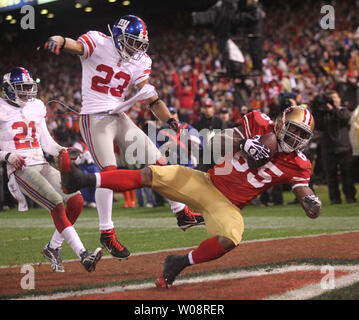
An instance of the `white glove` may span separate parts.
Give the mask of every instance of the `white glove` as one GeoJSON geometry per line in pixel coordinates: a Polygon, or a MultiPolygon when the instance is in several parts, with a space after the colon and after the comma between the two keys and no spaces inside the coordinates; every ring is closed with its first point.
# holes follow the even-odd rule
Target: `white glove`
{"type": "Polygon", "coordinates": [[[22,156],[18,154],[10,153],[9,157],[7,158],[7,162],[15,167],[16,170],[18,170],[22,169],[23,166],[25,166],[25,156],[22,156]]]}
{"type": "Polygon", "coordinates": [[[306,213],[309,218],[313,219],[317,218],[320,214],[321,212],[321,208],[322,204],[319,198],[313,194],[314,195],[307,195],[303,198],[303,202],[302,202],[305,209],[306,213]]]}
{"type": "Polygon", "coordinates": [[[257,163],[261,165],[263,165],[269,161],[270,159],[270,149],[264,145],[259,141],[260,137],[261,136],[257,135],[252,138],[242,140],[240,144],[240,148],[257,163]]]}

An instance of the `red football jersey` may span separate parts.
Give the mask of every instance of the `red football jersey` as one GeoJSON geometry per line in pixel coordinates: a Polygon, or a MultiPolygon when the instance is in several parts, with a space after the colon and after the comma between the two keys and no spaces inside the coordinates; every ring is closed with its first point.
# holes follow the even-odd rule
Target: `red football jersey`
{"type": "MultiPolygon", "coordinates": [[[[240,208],[242,208],[258,195],[267,189],[278,184],[291,184],[293,189],[298,186],[308,186],[311,175],[311,162],[300,152],[284,153],[278,144],[278,150],[270,162],[256,169],[250,169],[246,159],[241,156],[239,152],[226,155],[223,162],[208,171],[214,185],[234,204],[240,208]]],[[[267,115],[257,111],[253,111],[244,116],[241,121],[245,137],[250,138],[256,135],[262,135],[274,131],[274,124],[267,115]]]]}

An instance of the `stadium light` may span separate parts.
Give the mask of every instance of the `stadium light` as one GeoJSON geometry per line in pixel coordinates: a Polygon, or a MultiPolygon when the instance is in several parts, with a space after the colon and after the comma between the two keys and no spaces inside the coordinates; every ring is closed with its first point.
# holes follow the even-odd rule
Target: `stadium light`
{"type": "Polygon", "coordinates": [[[10,22],[10,24],[15,24],[16,23],[16,19],[12,19],[10,22]]]}
{"type": "Polygon", "coordinates": [[[113,3],[117,1],[118,0],[108,0],[109,3],[113,3]]]}
{"type": "Polygon", "coordinates": [[[54,18],[54,14],[53,13],[49,13],[47,16],[47,18],[51,19],[54,18]]]}
{"type": "Polygon", "coordinates": [[[93,11],[93,8],[91,7],[87,7],[83,10],[88,13],[93,11]]]}
{"type": "Polygon", "coordinates": [[[41,15],[45,15],[48,14],[48,10],[46,9],[42,9],[40,12],[41,15]]]}
{"type": "Polygon", "coordinates": [[[9,21],[12,20],[13,16],[12,18],[12,15],[7,15],[5,19],[5,20],[9,21]]]}
{"type": "Polygon", "coordinates": [[[126,6],[130,5],[130,1],[128,0],[126,0],[122,2],[123,7],[124,6],[126,6]]]}
{"type": "Polygon", "coordinates": [[[82,4],[80,3],[76,3],[75,6],[75,8],[80,9],[78,8],[82,8],[82,4]]]}

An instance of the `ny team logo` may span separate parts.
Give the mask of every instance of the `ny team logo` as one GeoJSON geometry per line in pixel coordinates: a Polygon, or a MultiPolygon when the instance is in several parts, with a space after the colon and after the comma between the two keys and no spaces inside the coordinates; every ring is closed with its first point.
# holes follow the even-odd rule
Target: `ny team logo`
{"type": "Polygon", "coordinates": [[[129,24],[131,22],[129,21],[124,19],[120,19],[120,20],[117,26],[123,30],[125,30],[129,24]]]}

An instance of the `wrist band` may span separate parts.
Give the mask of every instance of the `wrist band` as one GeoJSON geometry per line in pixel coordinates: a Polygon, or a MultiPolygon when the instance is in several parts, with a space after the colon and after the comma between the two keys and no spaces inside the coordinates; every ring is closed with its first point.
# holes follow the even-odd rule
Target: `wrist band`
{"type": "Polygon", "coordinates": [[[8,153],[7,153],[4,159],[7,163],[8,161],[8,159],[11,154],[10,152],[8,153]]]}
{"type": "Polygon", "coordinates": [[[157,98],[157,99],[150,103],[149,102],[149,106],[150,108],[160,100],[160,98],[157,98]]]}
{"type": "Polygon", "coordinates": [[[62,45],[60,49],[61,51],[63,49],[66,43],[66,38],[64,37],[62,37],[63,39],[64,40],[62,45]]]}

